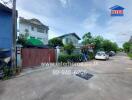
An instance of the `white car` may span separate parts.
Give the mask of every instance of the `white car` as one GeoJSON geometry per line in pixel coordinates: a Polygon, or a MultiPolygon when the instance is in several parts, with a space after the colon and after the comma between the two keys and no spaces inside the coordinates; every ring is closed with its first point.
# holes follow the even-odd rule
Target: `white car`
{"type": "Polygon", "coordinates": [[[101,51],[99,52],[97,52],[95,58],[95,59],[104,60],[108,60],[109,58],[109,54],[108,56],[105,52],[101,51]]]}

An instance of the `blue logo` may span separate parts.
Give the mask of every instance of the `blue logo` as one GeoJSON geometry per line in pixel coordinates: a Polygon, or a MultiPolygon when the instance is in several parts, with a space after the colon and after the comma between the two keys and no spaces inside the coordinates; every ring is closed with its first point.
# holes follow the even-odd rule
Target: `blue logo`
{"type": "Polygon", "coordinates": [[[111,16],[124,16],[124,9],[126,9],[120,6],[116,5],[117,6],[114,6],[110,8],[111,10],[111,16]]]}

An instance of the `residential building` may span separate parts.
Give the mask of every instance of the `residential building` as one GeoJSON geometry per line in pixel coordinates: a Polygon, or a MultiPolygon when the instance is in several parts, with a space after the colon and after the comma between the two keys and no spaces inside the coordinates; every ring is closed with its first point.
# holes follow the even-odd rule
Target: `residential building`
{"type": "Polygon", "coordinates": [[[0,48],[5,49],[10,49],[11,51],[13,38],[12,31],[12,24],[13,26],[12,21],[12,9],[11,9],[8,7],[0,3],[0,48]]]}
{"type": "Polygon", "coordinates": [[[24,34],[29,38],[33,38],[38,39],[42,41],[44,45],[47,45],[48,43],[48,33],[49,27],[45,25],[37,19],[25,19],[21,17],[19,19],[19,34],[24,34]]]}
{"type": "Polygon", "coordinates": [[[59,38],[62,40],[63,44],[66,44],[71,43],[76,47],[80,46],[79,45],[79,40],[81,40],[79,36],[75,33],[68,33],[70,34],[66,34],[58,37],[59,38]]]}

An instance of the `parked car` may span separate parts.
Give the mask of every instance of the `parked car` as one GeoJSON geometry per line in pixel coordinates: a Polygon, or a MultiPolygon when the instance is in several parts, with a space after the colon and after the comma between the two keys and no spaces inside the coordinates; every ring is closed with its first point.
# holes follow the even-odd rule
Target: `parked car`
{"type": "Polygon", "coordinates": [[[95,59],[102,60],[108,60],[109,59],[109,55],[104,52],[105,51],[99,51],[101,52],[97,52],[95,56],[95,59]]]}
{"type": "Polygon", "coordinates": [[[113,51],[110,51],[111,55],[114,56],[117,54],[113,51]]]}
{"type": "Polygon", "coordinates": [[[117,54],[113,51],[111,51],[106,53],[110,56],[115,56],[117,54]]]}

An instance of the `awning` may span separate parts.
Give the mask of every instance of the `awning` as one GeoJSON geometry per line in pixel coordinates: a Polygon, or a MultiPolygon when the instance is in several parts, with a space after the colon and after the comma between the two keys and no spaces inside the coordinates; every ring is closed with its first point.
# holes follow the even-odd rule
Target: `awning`
{"type": "Polygon", "coordinates": [[[44,45],[43,42],[38,39],[31,38],[27,40],[27,44],[29,45],[36,46],[43,46],[44,45]]]}

